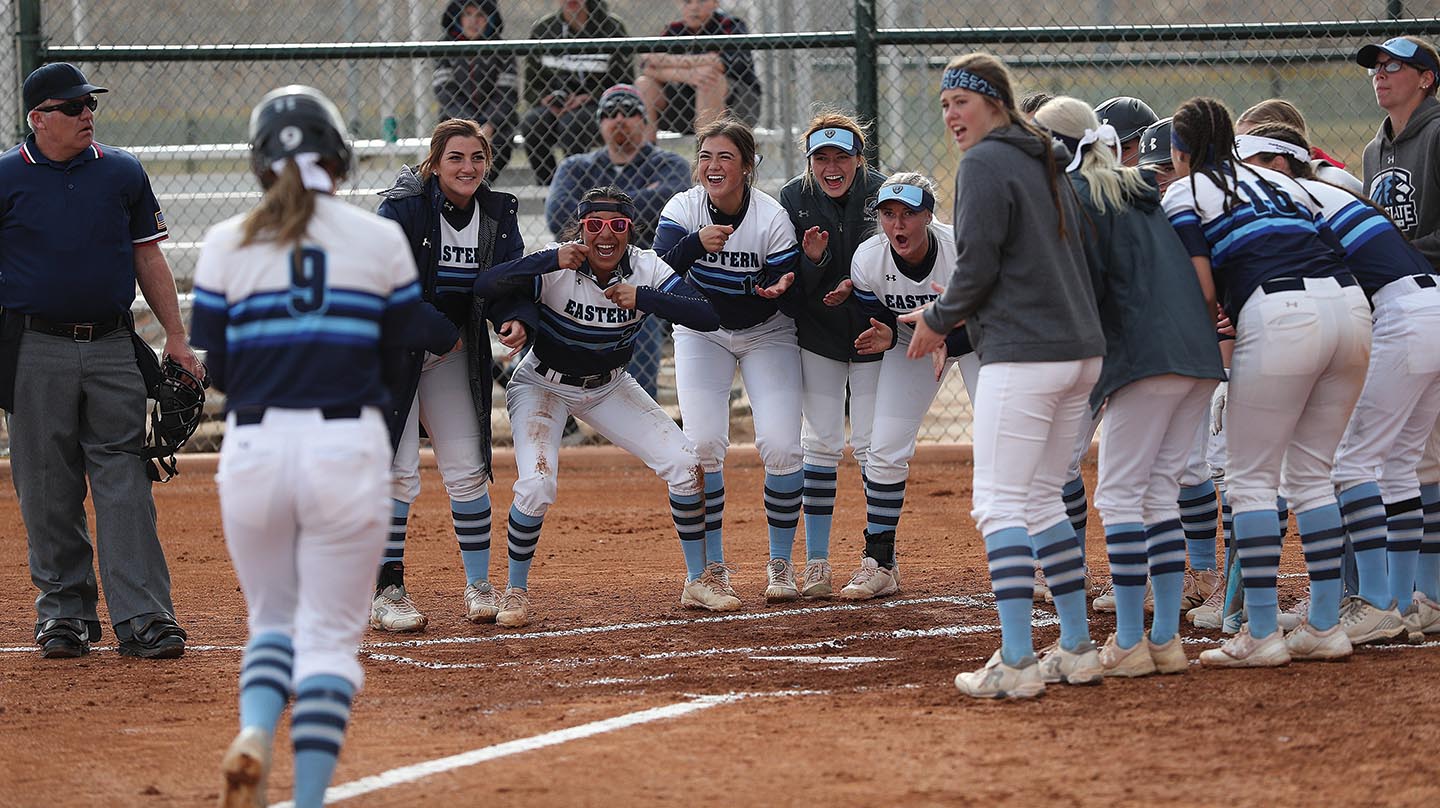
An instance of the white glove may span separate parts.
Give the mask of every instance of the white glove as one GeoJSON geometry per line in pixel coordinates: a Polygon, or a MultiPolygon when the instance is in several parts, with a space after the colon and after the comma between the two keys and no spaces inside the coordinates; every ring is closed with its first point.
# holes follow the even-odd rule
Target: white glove
{"type": "Polygon", "coordinates": [[[1212,397],[1210,412],[1210,427],[1212,435],[1220,435],[1224,428],[1224,413],[1227,401],[1228,387],[1228,382],[1221,382],[1217,386],[1212,397]]]}

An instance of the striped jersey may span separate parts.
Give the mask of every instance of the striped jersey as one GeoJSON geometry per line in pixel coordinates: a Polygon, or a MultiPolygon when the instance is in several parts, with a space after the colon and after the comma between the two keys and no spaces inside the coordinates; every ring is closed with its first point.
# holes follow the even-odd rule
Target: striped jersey
{"type": "Polygon", "coordinates": [[[732,330],[752,327],[769,319],[779,309],[779,302],[756,295],[754,289],[769,287],[782,275],[795,269],[800,253],[794,228],[787,213],[774,198],[758,190],[750,189],[748,205],[741,212],[738,223],[731,221],[719,222],[734,225],[735,229],[720,252],[707,253],[699,245],[698,232],[704,227],[717,223],[704,188],[698,185],[673,197],[662,210],[655,241],[655,252],[666,256],[713,305],[723,327],[732,330]],[[685,257],[698,256],[686,269],[669,254],[676,246],[689,251],[685,257]]]}
{"type": "Polygon", "coordinates": [[[1347,273],[1333,234],[1307,192],[1288,176],[1269,169],[1233,162],[1224,168],[1224,179],[1239,198],[1227,209],[1224,191],[1200,172],[1176,180],[1167,190],[1163,201],[1165,212],[1192,256],[1209,257],[1225,310],[1234,321],[1248,298],[1265,281],[1283,277],[1330,277],[1347,273]]]}
{"type": "Polygon", "coordinates": [[[381,348],[427,335],[430,350],[444,351],[457,337],[452,325],[421,299],[418,277],[406,239],[396,223],[337,200],[327,194],[316,194],[314,211],[302,247],[270,241],[241,246],[243,214],[221,222],[207,231],[195,275],[192,344],[208,351],[207,362],[218,387],[225,389],[228,409],[382,406],[389,402],[381,372],[381,348]]]}
{"type": "Polygon", "coordinates": [[[467,297],[471,295],[475,280],[479,273],[478,245],[480,205],[471,204],[469,222],[462,228],[456,227],[448,216],[441,214],[439,224],[440,244],[437,252],[435,292],[438,295],[453,294],[467,297]]]}
{"type": "MultiPolygon", "coordinates": [[[[932,219],[928,229],[931,241],[931,250],[925,265],[918,267],[905,266],[897,257],[884,233],[878,233],[860,244],[852,260],[850,276],[854,287],[852,292],[868,311],[879,306],[894,316],[910,312],[926,305],[940,296],[930,287],[932,283],[947,284],[956,264],[957,252],[952,227],[932,219]]],[[[913,325],[892,323],[896,329],[897,344],[908,345],[914,330],[913,325]]]]}
{"type": "Polygon", "coordinates": [[[1386,213],[1346,190],[1325,182],[1300,179],[1300,183],[1318,205],[1327,222],[1345,249],[1345,262],[1367,295],[1372,295],[1388,283],[1405,276],[1434,273],[1433,267],[1408,241],[1386,213]]]}

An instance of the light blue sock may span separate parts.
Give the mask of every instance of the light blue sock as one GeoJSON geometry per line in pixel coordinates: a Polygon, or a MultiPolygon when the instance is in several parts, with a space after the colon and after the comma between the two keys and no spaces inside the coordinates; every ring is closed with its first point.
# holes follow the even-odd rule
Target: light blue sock
{"type": "Polygon", "coordinates": [[[467,501],[451,500],[452,520],[460,548],[467,584],[487,581],[490,567],[492,507],[487,491],[478,498],[467,501]]]}
{"type": "Polygon", "coordinates": [[[804,482],[803,493],[803,511],[807,560],[828,559],[834,506],[837,488],[838,467],[815,465],[807,462],[803,467],[804,482]]]}
{"type": "MultiPolygon", "coordinates": [[[[1377,482],[1365,482],[1345,489],[1338,494],[1340,515],[1354,551],[1355,563],[1359,577],[1359,596],[1374,606],[1384,608],[1389,600],[1389,585],[1386,563],[1387,525],[1385,509],[1377,482]]],[[[1341,563],[1338,553],[1335,562],[1338,581],[1341,563]]],[[[1311,566],[1307,547],[1307,570],[1311,566]]],[[[1301,528],[1302,540],[1307,531],[1301,528]]],[[[1312,589],[1315,576],[1311,573],[1312,589]]],[[[1340,595],[1336,595],[1337,610],[1340,595]]]]}
{"type": "Polygon", "coordinates": [[[348,724],[355,688],[347,679],[327,674],[319,674],[308,677],[298,684],[292,717],[291,734],[295,754],[294,801],[296,808],[318,808],[323,805],[325,791],[331,781],[348,724]]]}
{"type": "Polygon", "coordinates": [[[278,720],[290,698],[294,652],[292,638],[277,632],[268,632],[250,638],[244,653],[239,683],[240,724],[242,728],[260,727],[273,739],[278,720]]]}
{"type": "Polygon", "coordinates": [[[705,528],[704,499],[701,493],[682,494],[671,491],[668,496],[673,520],[679,537],[687,571],[687,581],[692,581],[702,576],[705,566],[705,528]]]}
{"type": "Polygon", "coordinates": [[[512,588],[528,588],[528,575],[541,531],[544,517],[525,514],[512,505],[508,518],[508,554],[509,558],[508,579],[508,586],[512,588]]]}
{"type": "Polygon", "coordinates": [[[392,499],[392,516],[381,564],[403,562],[403,557],[406,538],[408,515],[411,504],[392,499]]]}
{"type": "Polygon", "coordinates": [[[1088,502],[1083,477],[1078,476],[1065,484],[1062,489],[1062,497],[1069,521],[1073,529],[1080,548],[1082,562],[1086,557],[1086,534],[1088,522],[1088,502]]]}
{"type": "Polygon", "coordinates": [[[1144,590],[1147,574],[1146,534],[1142,523],[1111,523],[1105,526],[1105,539],[1116,606],[1116,641],[1121,648],[1131,649],[1144,638],[1144,590]]]}
{"type": "Polygon", "coordinates": [[[1146,526],[1147,563],[1153,588],[1154,608],[1150,638],[1155,644],[1165,644],[1178,633],[1185,564],[1186,547],[1181,520],[1176,519],[1146,526]]]}
{"type": "Polygon", "coordinates": [[[1184,531],[1189,566],[1194,571],[1212,571],[1216,569],[1216,536],[1218,509],[1216,490],[1212,480],[1206,479],[1200,484],[1180,488],[1177,502],[1184,531]]]}
{"type": "Polygon", "coordinates": [[[907,479],[892,483],[877,483],[867,477],[865,481],[867,534],[896,533],[904,503],[907,485],[907,479]]]}
{"type": "Polygon", "coordinates": [[[1241,574],[1245,607],[1252,636],[1258,639],[1267,637],[1277,630],[1278,608],[1276,581],[1282,545],[1275,511],[1268,509],[1236,513],[1233,518],[1235,542],[1241,574]]]}
{"type": "Polygon", "coordinates": [[[1068,519],[1060,521],[1030,538],[1035,557],[1041,564],[1061,625],[1060,644],[1063,649],[1072,651],[1090,640],[1086,608],[1084,578],[1084,561],[1074,527],[1068,519]]]}
{"type": "Polygon", "coordinates": [[[1417,565],[1424,529],[1422,502],[1418,495],[1395,503],[1387,503],[1387,562],[1391,599],[1403,613],[1411,604],[1415,587],[1417,565]]]}
{"type": "MultiPolygon", "coordinates": [[[[1341,561],[1345,533],[1340,508],[1332,503],[1295,514],[1310,581],[1310,597],[1308,621],[1315,630],[1326,631],[1338,624],[1340,603],[1342,598],[1341,561]]],[[[1381,552],[1380,557],[1383,566],[1384,556],[1381,552]]]]}
{"type": "Polygon", "coordinates": [[[1424,534],[1416,570],[1416,589],[1433,601],[1440,601],[1440,484],[1421,485],[1422,510],[1424,517],[1424,534]]]}
{"type": "Polygon", "coordinates": [[[770,550],[770,558],[792,559],[793,545],[799,522],[802,504],[804,480],[802,470],[783,475],[772,474],[767,471],[764,484],[764,499],[766,510],[770,550]]]}
{"type": "Polygon", "coordinates": [[[723,519],[725,500],[725,485],[723,471],[704,473],[706,526],[705,555],[707,564],[724,564],[723,541],[723,519]]]}
{"type": "Polygon", "coordinates": [[[995,531],[984,537],[991,582],[1000,619],[1002,635],[1001,657],[1004,662],[1012,666],[1034,654],[1031,623],[1034,588],[1032,553],[1029,537],[1024,528],[1014,527],[995,531]]]}

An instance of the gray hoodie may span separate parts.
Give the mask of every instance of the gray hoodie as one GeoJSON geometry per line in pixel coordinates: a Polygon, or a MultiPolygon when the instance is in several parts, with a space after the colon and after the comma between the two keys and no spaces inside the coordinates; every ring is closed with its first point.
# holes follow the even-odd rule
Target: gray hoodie
{"type": "Polygon", "coordinates": [[[991,131],[962,158],[955,181],[954,230],[959,257],[945,292],[923,315],[929,327],[946,334],[963,320],[981,363],[1067,361],[1104,355],[1105,340],[1097,310],[1094,273],[1086,261],[1080,231],[1087,225],[1065,174],[1057,178],[1066,227],[1066,239],[1058,238],[1056,210],[1051,198],[1043,155],[1052,145],[1013,125],[991,131]]]}
{"type": "Polygon", "coordinates": [[[1440,271],[1440,101],[1430,97],[1423,100],[1398,137],[1392,133],[1389,117],[1382,123],[1376,136],[1366,147],[1363,154],[1364,186],[1369,197],[1385,210],[1405,235],[1436,269],[1440,271]]]}

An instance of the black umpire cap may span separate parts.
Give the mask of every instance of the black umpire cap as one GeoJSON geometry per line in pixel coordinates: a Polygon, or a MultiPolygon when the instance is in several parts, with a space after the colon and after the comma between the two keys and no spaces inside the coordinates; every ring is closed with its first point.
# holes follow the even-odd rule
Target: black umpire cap
{"type": "Polygon", "coordinates": [[[1171,163],[1171,128],[1172,118],[1165,118],[1152,124],[1141,133],[1137,163],[1141,166],[1152,165],[1163,165],[1171,163]]]}
{"type": "Polygon", "coordinates": [[[32,72],[25,80],[23,86],[23,101],[26,112],[34,109],[49,99],[69,100],[94,93],[106,93],[108,89],[91,84],[80,70],[72,64],[60,62],[45,65],[32,72]]]}
{"type": "Polygon", "coordinates": [[[1122,143],[1128,142],[1141,135],[1147,127],[1158,121],[1158,115],[1144,102],[1134,97],[1122,96],[1106,100],[1096,107],[1094,111],[1102,124],[1110,124],[1117,132],[1122,143]]]}

